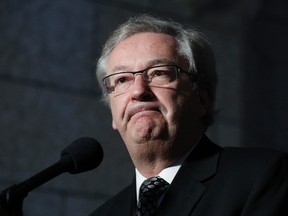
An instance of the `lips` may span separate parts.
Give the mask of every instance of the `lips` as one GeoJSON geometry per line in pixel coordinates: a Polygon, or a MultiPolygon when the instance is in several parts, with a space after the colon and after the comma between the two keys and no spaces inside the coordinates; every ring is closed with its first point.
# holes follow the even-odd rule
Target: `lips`
{"type": "Polygon", "coordinates": [[[135,114],[136,114],[147,111],[152,111],[161,112],[159,108],[159,106],[157,106],[154,104],[133,104],[128,110],[126,114],[128,122],[135,114]]]}

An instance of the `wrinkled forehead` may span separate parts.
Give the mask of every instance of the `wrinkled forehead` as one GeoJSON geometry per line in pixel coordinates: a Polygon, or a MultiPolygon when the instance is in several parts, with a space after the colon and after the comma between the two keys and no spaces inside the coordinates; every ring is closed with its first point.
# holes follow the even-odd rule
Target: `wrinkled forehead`
{"type": "Polygon", "coordinates": [[[177,51],[178,44],[174,37],[166,34],[155,33],[149,32],[143,33],[138,33],[125,39],[116,45],[110,54],[108,59],[107,66],[107,75],[115,72],[124,71],[130,71],[141,70],[141,69],[159,64],[179,64],[180,59],[181,59],[177,51]]]}

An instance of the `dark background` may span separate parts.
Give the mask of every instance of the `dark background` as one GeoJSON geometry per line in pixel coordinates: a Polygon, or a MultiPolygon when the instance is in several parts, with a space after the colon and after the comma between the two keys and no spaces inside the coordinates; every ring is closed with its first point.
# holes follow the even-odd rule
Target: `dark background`
{"type": "Polygon", "coordinates": [[[143,1],[121,0],[0,0],[0,164],[0,190],[22,181],[56,162],[59,158],[60,151],[77,138],[87,136],[95,138],[102,144],[105,154],[104,161],[98,169],[78,175],[64,174],[43,185],[29,194],[24,203],[24,216],[82,216],[86,215],[131,181],[134,170],[125,148],[119,136],[111,128],[111,117],[107,108],[99,102],[100,93],[95,78],[95,63],[104,42],[113,29],[128,18],[141,12],[145,12],[164,17],[168,17],[185,24],[193,26],[206,34],[213,46],[215,51],[219,76],[219,84],[217,96],[217,107],[220,111],[217,117],[215,125],[210,128],[208,132],[213,141],[223,146],[252,146],[267,147],[288,151],[288,135],[287,131],[288,117],[288,72],[287,68],[288,32],[288,9],[286,0],[169,0],[143,1]]]}

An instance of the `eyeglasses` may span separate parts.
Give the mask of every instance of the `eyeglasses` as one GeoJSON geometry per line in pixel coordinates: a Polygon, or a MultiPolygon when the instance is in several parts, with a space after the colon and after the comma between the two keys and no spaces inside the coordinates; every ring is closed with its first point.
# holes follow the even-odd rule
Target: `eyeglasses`
{"type": "Polygon", "coordinates": [[[134,72],[119,72],[111,74],[103,78],[103,84],[108,94],[115,94],[124,93],[129,90],[129,89],[133,84],[135,80],[135,75],[140,74],[142,75],[144,81],[148,82],[150,86],[164,86],[177,80],[177,74],[180,73],[184,73],[189,75],[191,74],[186,71],[185,71],[179,67],[174,65],[158,65],[160,66],[155,66],[147,68],[146,69],[134,72]]]}

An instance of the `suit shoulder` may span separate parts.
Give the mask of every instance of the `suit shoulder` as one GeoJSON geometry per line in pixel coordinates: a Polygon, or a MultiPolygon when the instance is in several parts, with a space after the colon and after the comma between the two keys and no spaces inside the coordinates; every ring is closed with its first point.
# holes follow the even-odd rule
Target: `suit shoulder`
{"type": "Polygon", "coordinates": [[[251,148],[243,147],[224,147],[221,153],[220,162],[223,166],[224,163],[225,165],[230,166],[234,168],[238,166],[239,167],[244,167],[248,169],[248,170],[255,169],[267,166],[269,166],[269,164],[275,164],[275,166],[283,164],[285,164],[286,167],[288,163],[288,153],[279,151],[277,150],[265,148],[259,148],[255,147],[251,148]]]}
{"type": "Polygon", "coordinates": [[[117,194],[104,203],[90,214],[89,216],[102,216],[111,215],[108,213],[112,210],[110,209],[115,209],[114,206],[117,205],[118,205],[124,201],[128,201],[126,200],[130,198],[129,197],[132,199],[131,194],[133,194],[132,187],[134,186],[130,185],[129,185],[117,194]]]}
{"type": "Polygon", "coordinates": [[[241,157],[245,156],[247,159],[251,159],[250,158],[254,160],[257,159],[265,159],[277,157],[287,157],[288,155],[288,153],[272,149],[268,148],[248,147],[224,147],[221,153],[228,157],[231,156],[233,156],[233,158],[241,157]]]}

